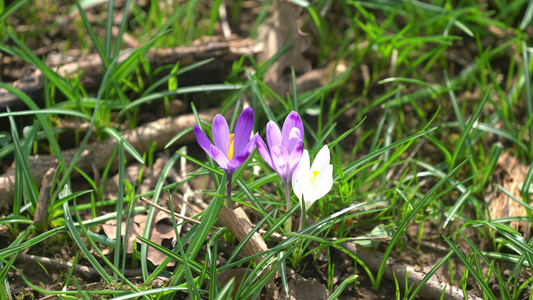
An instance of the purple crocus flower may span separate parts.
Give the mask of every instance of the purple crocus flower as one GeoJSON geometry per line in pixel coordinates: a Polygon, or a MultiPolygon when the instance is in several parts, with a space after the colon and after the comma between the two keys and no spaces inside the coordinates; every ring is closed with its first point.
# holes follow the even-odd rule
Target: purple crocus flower
{"type": "MultiPolygon", "coordinates": [[[[276,171],[282,180],[285,188],[286,208],[289,211],[291,206],[290,193],[291,178],[302,156],[304,148],[303,140],[304,136],[304,130],[302,120],[297,112],[293,111],[286,117],[281,131],[275,122],[271,121],[267,124],[266,133],[268,148],[261,137],[257,135],[257,147],[258,151],[269,166],[276,171]]],[[[292,217],[289,217],[286,222],[286,228],[287,232],[291,232],[292,222],[292,217]]]]}
{"type": "Polygon", "coordinates": [[[250,139],[254,122],[254,111],[250,108],[243,110],[238,119],[236,124],[234,133],[230,133],[227,122],[223,116],[218,113],[214,118],[212,128],[213,144],[202,130],[198,126],[194,126],[194,133],[198,143],[207,154],[218,163],[218,164],[228,175],[229,182],[231,183],[231,176],[239,166],[243,164],[248,158],[255,147],[257,134],[250,139]]]}
{"type": "MultiPolygon", "coordinates": [[[[266,132],[267,141],[269,146],[269,149],[261,137],[257,135],[257,149],[267,164],[278,173],[284,184],[286,203],[286,209],[289,210],[291,206],[290,193],[291,178],[302,156],[304,148],[303,140],[304,136],[304,130],[302,120],[297,112],[293,111],[286,117],[281,131],[274,121],[270,121],[267,125],[266,132]]],[[[292,217],[289,217],[286,222],[286,230],[291,233],[292,221],[292,217]]]]}
{"type": "Polygon", "coordinates": [[[257,142],[257,147],[258,151],[269,166],[276,171],[284,183],[286,188],[290,187],[292,175],[299,162],[303,152],[304,148],[303,140],[304,136],[304,130],[302,120],[297,112],[293,111],[286,117],[281,131],[274,121],[270,121],[267,125],[266,134],[269,149],[266,145],[262,138],[258,135],[257,142]]]}

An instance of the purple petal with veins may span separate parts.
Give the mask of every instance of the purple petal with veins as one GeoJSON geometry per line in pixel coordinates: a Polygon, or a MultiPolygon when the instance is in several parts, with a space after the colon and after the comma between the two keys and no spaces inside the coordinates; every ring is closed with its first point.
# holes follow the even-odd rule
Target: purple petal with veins
{"type": "Polygon", "coordinates": [[[247,160],[252,152],[256,145],[256,139],[258,135],[254,135],[250,140],[246,146],[245,146],[243,151],[232,159],[229,163],[229,173],[232,173],[247,160]]]}
{"type": "Polygon", "coordinates": [[[266,134],[268,145],[271,151],[273,146],[281,145],[282,143],[282,134],[278,126],[277,125],[274,121],[269,121],[267,125],[266,132],[266,134]]]}
{"type": "Polygon", "coordinates": [[[302,139],[300,137],[300,131],[298,128],[294,127],[290,132],[287,145],[283,145],[287,147],[287,149],[289,152],[290,153],[292,152],[296,144],[300,141],[302,141],[302,139]]]}
{"type": "Polygon", "coordinates": [[[295,146],[293,150],[290,154],[289,159],[289,164],[291,171],[295,171],[294,170],[297,166],[302,156],[304,148],[304,145],[302,140],[300,140],[295,146]]]}
{"type": "Polygon", "coordinates": [[[203,131],[197,126],[194,126],[194,133],[196,137],[198,143],[205,152],[209,154],[210,152],[210,148],[213,144],[212,143],[207,137],[203,131]]]}
{"type": "Polygon", "coordinates": [[[210,150],[208,153],[219,165],[222,168],[227,170],[229,162],[228,159],[221,150],[216,147],[212,145],[211,144],[210,150]]]}
{"type": "Polygon", "coordinates": [[[228,154],[227,151],[228,142],[230,141],[230,135],[228,125],[225,119],[221,114],[217,114],[213,120],[212,129],[212,134],[215,146],[227,157],[228,154]]]}
{"type": "Polygon", "coordinates": [[[257,145],[257,149],[259,153],[267,164],[273,169],[275,169],[274,167],[270,153],[263,139],[259,136],[257,136],[256,145],[257,145]]]}
{"type": "Polygon", "coordinates": [[[274,164],[276,172],[278,173],[281,178],[286,179],[288,174],[289,168],[289,154],[285,148],[281,146],[273,146],[271,152],[273,164],[274,164]]]}
{"type": "Polygon", "coordinates": [[[282,144],[284,145],[288,145],[288,142],[290,134],[293,128],[297,128],[300,133],[300,137],[303,141],[303,135],[304,131],[303,124],[300,117],[298,113],[294,111],[291,111],[284,121],[282,132],[283,139],[282,144]]]}
{"type": "Polygon", "coordinates": [[[237,155],[244,151],[250,140],[250,137],[253,129],[254,119],[254,111],[250,108],[246,108],[240,115],[237,121],[236,126],[234,132],[234,154],[237,155]]]}

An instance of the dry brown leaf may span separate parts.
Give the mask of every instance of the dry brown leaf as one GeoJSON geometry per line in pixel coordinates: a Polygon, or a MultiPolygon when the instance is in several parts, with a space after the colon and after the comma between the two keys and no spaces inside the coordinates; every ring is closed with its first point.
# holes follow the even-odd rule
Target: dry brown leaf
{"type": "MultiPolygon", "coordinates": [[[[524,207],[493,186],[493,184],[497,184],[501,186],[507,191],[518,199],[523,199],[520,190],[520,186],[525,180],[528,169],[529,168],[511,154],[505,152],[500,155],[497,163],[497,167],[492,178],[492,184],[489,186],[486,198],[489,205],[490,214],[492,219],[496,219],[508,217],[527,216],[527,214],[524,207]]],[[[520,221],[518,222],[511,222],[510,226],[523,233],[527,240],[531,235],[531,226],[530,222],[520,221]]]]}
{"type": "MultiPolygon", "coordinates": [[[[164,240],[172,240],[176,238],[175,233],[171,224],[171,216],[167,213],[160,211],[158,211],[155,216],[151,226],[149,239],[158,245],[162,245],[164,240]]],[[[142,243],[136,236],[142,236],[146,227],[147,215],[139,214],[131,217],[128,228],[127,237],[127,246],[126,253],[134,253],[133,242],[142,243]]],[[[148,247],[147,255],[147,259],[151,261],[154,265],[159,265],[167,256],[152,247],[148,247]]],[[[111,220],[102,225],[103,230],[108,237],[113,238],[116,236],[116,220],[111,220]]],[[[125,237],[126,229],[126,221],[123,221],[121,225],[121,233],[123,239],[125,237]]]]}

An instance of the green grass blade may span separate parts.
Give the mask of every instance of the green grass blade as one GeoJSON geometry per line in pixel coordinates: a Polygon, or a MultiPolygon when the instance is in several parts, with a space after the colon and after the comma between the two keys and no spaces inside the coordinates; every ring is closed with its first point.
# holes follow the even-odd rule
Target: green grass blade
{"type": "Polygon", "coordinates": [[[462,262],[465,267],[469,270],[469,274],[473,274],[472,275],[481,288],[485,297],[492,300],[496,300],[496,298],[482,277],[473,266],[471,263],[458,248],[450,239],[444,236],[443,238],[448,244],[450,248],[462,262]]]}
{"type": "Polygon", "coordinates": [[[522,20],[520,24],[520,28],[521,30],[525,30],[527,26],[529,26],[531,23],[532,18],[533,20],[533,2],[529,1],[525,12],[522,20]]]}
{"type": "MultiPolygon", "coordinates": [[[[116,35],[115,41],[114,50],[112,54],[113,56],[117,56],[118,55],[122,45],[123,37],[125,31],[127,26],[128,18],[128,14],[123,14],[123,17],[120,24],[117,36],[116,35]]],[[[123,9],[124,12],[129,12],[129,9],[131,4],[131,0],[126,0],[123,9]]]]}
{"type": "MultiPolygon", "coordinates": [[[[461,134],[459,139],[456,144],[454,151],[452,155],[452,162],[449,167],[449,170],[453,169],[458,158],[462,151],[463,146],[470,136],[471,130],[473,126],[481,114],[486,103],[490,96],[492,89],[489,89],[485,94],[482,100],[476,107],[464,129],[464,130],[461,134]]],[[[473,155],[472,145],[467,145],[469,152],[473,155]]]]}
{"type": "Polygon", "coordinates": [[[86,15],[84,8],[83,9],[79,1],[75,1],[75,4],[78,11],[83,22],[96,49],[101,59],[104,66],[104,70],[107,70],[110,64],[108,56],[106,56],[105,49],[104,49],[102,44],[94,31],[93,27],[89,21],[86,15]]]}
{"type": "Polygon", "coordinates": [[[186,128],[181,131],[175,136],[165,145],[165,149],[169,147],[176,142],[181,138],[186,135],[193,131],[194,127],[188,127],[190,128],[186,128]]]}
{"type": "MultiPolygon", "coordinates": [[[[111,52],[113,35],[112,33],[112,29],[114,21],[113,19],[114,17],[114,11],[115,1],[113,0],[109,0],[108,3],[108,7],[106,24],[105,41],[104,45],[105,47],[105,57],[110,58],[112,58],[112,54],[111,52]]],[[[126,14],[125,13],[124,18],[126,18],[126,14]]]]}
{"type": "MultiPolygon", "coordinates": [[[[344,170],[347,178],[354,172],[359,169],[359,167],[363,165],[371,160],[392,149],[400,145],[407,143],[425,135],[435,130],[436,128],[426,130],[422,131],[400,140],[388,146],[372,152],[362,158],[357,160],[352,163],[348,164],[344,170]]],[[[340,176],[335,174],[334,181],[338,181],[340,176]]]]}
{"type": "Polygon", "coordinates": [[[11,3],[10,3],[8,7],[1,10],[0,13],[0,23],[2,23],[11,15],[18,10],[29,1],[27,0],[22,0],[18,1],[15,1],[11,3]]]}
{"type": "Polygon", "coordinates": [[[461,194],[454,205],[453,206],[443,225],[444,229],[463,205],[465,201],[469,199],[472,193],[472,188],[468,188],[466,192],[461,194]]]}
{"type": "Polygon", "coordinates": [[[117,118],[121,117],[124,114],[133,108],[150,101],[158,99],[162,99],[165,97],[184,94],[205,92],[222,91],[236,90],[242,87],[238,85],[222,84],[212,84],[210,85],[206,85],[186,87],[180,88],[176,90],[153,93],[149,95],[141,97],[127,105],[118,113],[117,118]]]}
{"type": "Polygon", "coordinates": [[[142,157],[137,151],[131,144],[131,143],[123,138],[117,130],[111,127],[106,127],[103,131],[112,137],[116,140],[123,143],[124,145],[124,149],[130,153],[139,163],[144,164],[144,161],[142,157]]]}
{"type": "Polygon", "coordinates": [[[218,300],[220,300],[231,299],[230,295],[233,291],[235,283],[235,279],[233,276],[226,284],[222,289],[215,299],[218,300]]]}
{"type": "MultiPolygon", "coordinates": [[[[532,117],[533,113],[533,97],[531,94],[532,90],[531,88],[531,84],[529,68],[529,61],[530,55],[525,43],[522,46],[523,70],[523,76],[525,79],[524,84],[525,88],[526,106],[527,115],[532,117]]],[[[533,157],[533,122],[530,122],[528,127],[529,131],[529,154],[528,152],[529,157],[533,157]]],[[[532,13],[530,10],[529,12],[530,16],[532,13]]],[[[531,2],[530,4],[527,6],[531,6],[531,2]]]]}
{"type": "MultiPolygon", "coordinates": [[[[169,173],[179,157],[179,156],[176,152],[169,160],[167,164],[161,172],[155,187],[152,202],[157,204],[160,195],[162,191],[163,185],[169,173]]],[[[143,276],[145,280],[149,277],[148,270],[146,254],[147,256],[147,245],[143,243],[141,246],[141,268],[143,276]]],[[[155,208],[151,206],[148,212],[147,220],[145,229],[143,233],[143,237],[148,238],[150,235],[151,228],[154,216],[155,216],[155,208]]]]}
{"type": "MultiPolygon", "coordinates": [[[[15,162],[16,160],[15,168],[16,178],[20,180],[15,182],[15,189],[19,190],[19,197],[26,195],[24,198],[30,201],[32,207],[35,208],[37,203],[38,195],[38,189],[30,170],[28,161],[29,153],[24,151],[25,145],[21,145],[17,130],[17,127],[13,117],[9,117],[11,133],[15,147],[15,162]]],[[[29,139],[25,141],[26,146],[27,145],[31,144],[29,139]]],[[[20,203],[16,206],[21,207],[23,203],[20,203]]],[[[10,113],[9,107],[7,109],[10,113]]],[[[18,201],[22,201],[19,198],[18,201]]]]}
{"type": "Polygon", "coordinates": [[[5,30],[6,33],[12,41],[16,44],[19,49],[8,48],[4,45],[0,44],[0,50],[7,50],[7,52],[15,52],[14,54],[25,61],[34,66],[43,72],[43,75],[47,77],[53,85],[54,84],[70,101],[76,101],[77,98],[71,87],[65,79],[58,74],[53,71],[34,54],[15,34],[8,30],[5,30]]]}
{"type": "Polygon", "coordinates": [[[108,283],[112,283],[113,280],[107,273],[85,245],[78,232],[71,218],[69,210],[68,204],[66,201],[63,205],[63,209],[66,227],[67,227],[74,241],[82,252],[89,262],[108,283]]]}
{"type": "Polygon", "coordinates": [[[402,235],[407,225],[414,217],[432,198],[433,194],[455,174],[469,159],[462,162],[429,190],[422,199],[418,200],[417,202],[407,216],[403,217],[384,254],[384,257],[381,263],[376,277],[376,281],[374,287],[375,289],[379,289],[379,286],[384,273],[388,258],[400,236],[402,235]]]}
{"type": "Polygon", "coordinates": [[[188,260],[185,255],[185,252],[183,246],[177,227],[177,223],[175,218],[173,206],[170,195],[169,196],[169,206],[171,213],[171,218],[174,230],[176,236],[176,240],[179,252],[183,259],[182,258],[186,278],[187,282],[188,291],[189,295],[195,295],[195,299],[201,299],[198,289],[194,281],[190,266],[189,265],[188,260]]]}
{"type": "MultiPolygon", "coordinates": [[[[116,208],[117,215],[116,216],[116,231],[115,240],[114,263],[114,267],[118,270],[120,269],[121,253],[124,249],[122,247],[122,216],[124,200],[124,184],[125,160],[124,149],[125,145],[123,137],[121,138],[118,143],[119,163],[118,176],[119,174],[118,185],[118,190],[116,208]]],[[[113,278],[116,282],[118,276],[115,272],[113,278]]]]}

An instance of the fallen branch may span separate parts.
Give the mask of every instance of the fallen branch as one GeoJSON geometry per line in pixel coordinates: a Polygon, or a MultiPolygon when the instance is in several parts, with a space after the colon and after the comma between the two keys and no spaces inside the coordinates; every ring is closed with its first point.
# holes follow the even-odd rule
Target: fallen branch
{"type": "MultiPolygon", "coordinates": [[[[454,300],[458,299],[481,300],[482,298],[476,296],[468,293],[464,294],[462,290],[445,282],[440,281],[434,274],[424,285],[418,294],[421,297],[432,299],[454,300]]],[[[388,257],[384,275],[391,280],[395,279],[401,283],[406,282],[407,275],[407,282],[411,285],[418,286],[424,278],[427,272],[418,270],[413,266],[399,262],[390,257],[388,257]]],[[[383,253],[359,246],[357,246],[353,243],[345,242],[341,245],[351,252],[355,253],[372,271],[377,272],[384,257],[383,253]]]]}
{"type": "MultiPolygon", "coordinates": [[[[247,38],[239,38],[234,36],[228,39],[218,36],[213,37],[205,37],[195,41],[189,46],[183,46],[174,48],[156,49],[151,49],[146,53],[145,57],[153,70],[165,65],[174,64],[179,61],[181,67],[213,57],[214,61],[196,69],[192,70],[180,79],[180,87],[188,84],[204,84],[208,82],[223,82],[231,70],[234,62],[239,60],[242,55],[254,55],[263,51],[263,45],[247,38]],[[190,82],[196,78],[202,82],[190,82]]],[[[56,71],[56,73],[67,78],[80,75],[80,84],[84,86],[85,90],[90,90],[99,86],[103,76],[104,68],[100,57],[97,53],[81,57],[70,57],[63,55],[50,55],[46,63],[48,67],[56,71]]],[[[9,84],[18,89],[39,103],[42,99],[44,76],[41,70],[31,67],[25,67],[25,72],[21,73],[21,78],[9,84]]],[[[0,89],[0,110],[4,110],[8,106],[15,108],[23,105],[20,99],[4,89],[0,89]]],[[[131,49],[126,49],[121,52],[118,64],[126,60],[132,53],[131,49]]]]}
{"type": "MultiPolygon", "coordinates": [[[[36,262],[46,267],[49,267],[67,270],[71,269],[74,265],[70,262],[66,261],[62,261],[52,258],[33,255],[27,254],[18,254],[16,258],[17,261],[22,261],[31,265],[32,265],[36,262]]],[[[73,267],[75,272],[89,278],[90,277],[100,277],[101,275],[98,270],[91,267],[79,264],[77,264],[73,267]]],[[[129,277],[133,277],[142,275],[141,270],[139,269],[124,269],[124,276],[129,277]]],[[[110,269],[104,269],[109,274],[113,274],[113,271],[110,269]]]]}
{"type": "MultiPolygon", "coordinates": [[[[253,229],[252,224],[245,212],[241,207],[235,209],[227,208],[225,205],[219,213],[219,221],[223,227],[227,227],[240,243],[253,229]]],[[[268,250],[267,246],[261,235],[257,232],[255,232],[244,246],[243,248],[245,255],[252,256],[268,250]]],[[[270,277],[266,285],[268,295],[273,295],[275,289],[276,289],[274,280],[280,275],[275,272],[273,276],[270,277]]],[[[256,263],[260,263],[264,257],[264,255],[255,257],[256,263]]],[[[267,273],[273,267],[268,267],[265,273],[267,273]]]]}
{"type": "MultiPolygon", "coordinates": [[[[133,146],[140,154],[149,151],[150,144],[156,142],[156,150],[163,148],[174,136],[183,130],[196,124],[196,120],[194,114],[187,114],[178,116],[164,118],[138,127],[132,130],[126,130],[121,132],[121,136],[133,146]]],[[[76,161],[76,166],[84,172],[93,172],[93,165],[98,169],[103,169],[107,164],[114,151],[118,144],[117,140],[111,137],[100,142],[87,145],[80,158],[76,161]]],[[[29,158],[28,164],[34,180],[38,186],[40,186],[44,175],[48,169],[57,167],[58,161],[55,155],[38,155],[29,158]]],[[[0,176],[0,207],[8,207],[13,200],[15,178],[14,169],[0,176]]],[[[210,122],[220,110],[220,108],[212,108],[199,113],[200,118],[210,122]]],[[[77,149],[72,149],[61,152],[67,164],[71,162],[77,149]]],[[[185,143],[192,142],[195,136],[191,133],[182,137],[180,142],[185,143]]],[[[118,167],[118,156],[114,157],[113,164],[118,167]]],[[[69,175],[74,178],[79,175],[76,171],[69,175]]],[[[126,151],[126,157],[131,157],[126,151]]]]}

